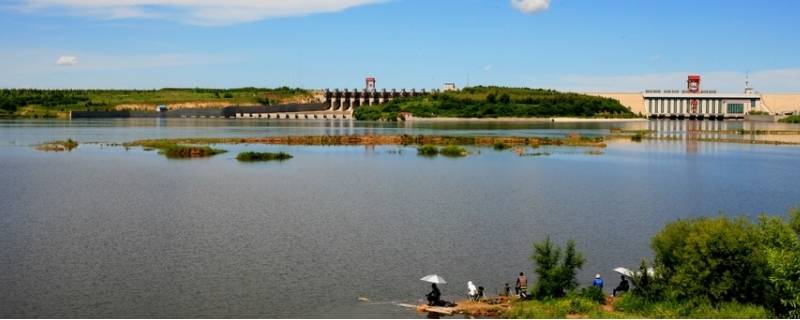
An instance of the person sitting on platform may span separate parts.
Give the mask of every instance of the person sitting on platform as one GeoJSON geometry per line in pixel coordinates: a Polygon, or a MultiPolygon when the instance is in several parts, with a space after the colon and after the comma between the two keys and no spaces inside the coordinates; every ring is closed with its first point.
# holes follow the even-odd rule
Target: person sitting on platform
{"type": "Polygon", "coordinates": [[[425,295],[428,301],[428,305],[431,306],[437,306],[441,304],[441,293],[436,284],[434,282],[432,285],[432,291],[425,295]]]}

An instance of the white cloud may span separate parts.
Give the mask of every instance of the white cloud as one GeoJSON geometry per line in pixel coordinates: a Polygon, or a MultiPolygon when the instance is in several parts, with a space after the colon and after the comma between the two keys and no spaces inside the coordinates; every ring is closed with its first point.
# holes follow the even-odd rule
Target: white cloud
{"type": "Polygon", "coordinates": [[[482,69],[487,72],[492,70],[493,66],[491,65],[487,65],[482,69]]]}
{"type": "Polygon", "coordinates": [[[78,61],[77,57],[73,56],[60,56],[56,62],[57,65],[64,66],[71,66],[77,64],[78,61]]]}
{"type": "Polygon", "coordinates": [[[301,16],[319,13],[336,12],[359,6],[382,2],[386,0],[69,0],[22,0],[24,10],[35,11],[50,9],[64,9],[71,14],[84,15],[105,19],[142,18],[154,18],[177,19],[186,23],[202,25],[227,25],[281,17],[301,16]]]}
{"type": "Polygon", "coordinates": [[[550,5],[551,0],[510,0],[513,7],[523,13],[528,14],[535,14],[544,11],[548,9],[550,5]]]}

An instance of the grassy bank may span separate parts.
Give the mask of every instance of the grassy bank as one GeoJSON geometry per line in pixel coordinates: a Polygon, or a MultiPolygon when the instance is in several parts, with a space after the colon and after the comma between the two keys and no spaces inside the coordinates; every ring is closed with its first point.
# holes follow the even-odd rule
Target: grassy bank
{"type": "Polygon", "coordinates": [[[529,118],[538,117],[574,117],[597,118],[631,118],[636,116],[614,99],[541,89],[494,87],[472,87],[457,91],[447,91],[424,96],[398,99],[383,105],[363,107],[356,109],[354,116],[360,120],[384,120],[393,121],[398,119],[400,114],[405,112],[410,113],[415,117],[430,118],[437,117],[460,118],[486,118],[509,117],[529,118]]]}
{"type": "Polygon", "coordinates": [[[309,100],[313,94],[307,90],[282,87],[273,89],[267,88],[210,89],[198,88],[170,88],[155,90],[50,90],[28,89],[0,89],[0,115],[7,117],[30,118],[52,118],[67,117],[70,111],[101,110],[112,110],[119,105],[153,105],[183,103],[213,103],[217,102],[225,104],[275,104],[309,100]]]}
{"type": "Polygon", "coordinates": [[[779,121],[779,122],[786,123],[791,123],[796,124],[800,123],[800,115],[791,115],[793,116],[789,116],[780,120],[779,121]]]}
{"type": "Polygon", "coordinates": [[[756,319],[769,318],[773,316],[765,307],[738,303],[725,303],[717,305],[713,305],[707,302],[648,302],[634,295],[629,294],[616,298],[610,298],[602,303],[578,295],[555,299],[520,301],[513,302],[511,309],[502,314],[502,317],[524,319],[548,319],[585,318],[604,319],[608,318],[619,319],[639,318],[654,319],[680,319],[684,318],[695,319],[756,319]]]}

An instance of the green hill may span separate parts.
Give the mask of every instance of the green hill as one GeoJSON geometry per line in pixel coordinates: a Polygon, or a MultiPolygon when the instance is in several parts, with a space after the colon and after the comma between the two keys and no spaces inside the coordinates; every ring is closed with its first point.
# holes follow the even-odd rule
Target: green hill
{"type": "Polygon", "coordinates": [[[233,104],[270,104],[294,102],[311,100],[313,96],[309,90],[282,87],[273,89],[267,88],[210,89],[200,88],[168,88],[156,90],[52,90],[30,89],[0,89],[0,116],[9,117],[65,117],[71,110],[113,110],[116,106],[125,104],[136,105],[151,105],[200,102],[207,103],[219,102],[233,104]]]}
{"type": "Polygon", "coordinates": [[[459,91],[440,92],[425,96],[398,99],[384,105],[361,107],[356,110],[355,117],[360,120],[395,120],[400,112],[408,112],[417,117],[491,118],[504,117],[575,117],[598,118],[625,118],[636,117],[632,112],[614,99],[541,89],[495,87],[479,87],[466,88],[459,91]]]}

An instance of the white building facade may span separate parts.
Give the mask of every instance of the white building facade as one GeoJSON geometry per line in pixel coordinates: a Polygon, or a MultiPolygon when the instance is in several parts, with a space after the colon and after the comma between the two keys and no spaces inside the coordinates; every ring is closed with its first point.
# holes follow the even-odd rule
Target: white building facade
{"type": "Polygon", "coordinates": [[[700,118],[709,119],[742,118],[749,112],[759,110],[761,106],[761,95],[753,93],[717,93],[713,91],[696,93],[674,90],[648,90],[643,94],[646,112],[649,117],[656,118],[700,118]]]}

